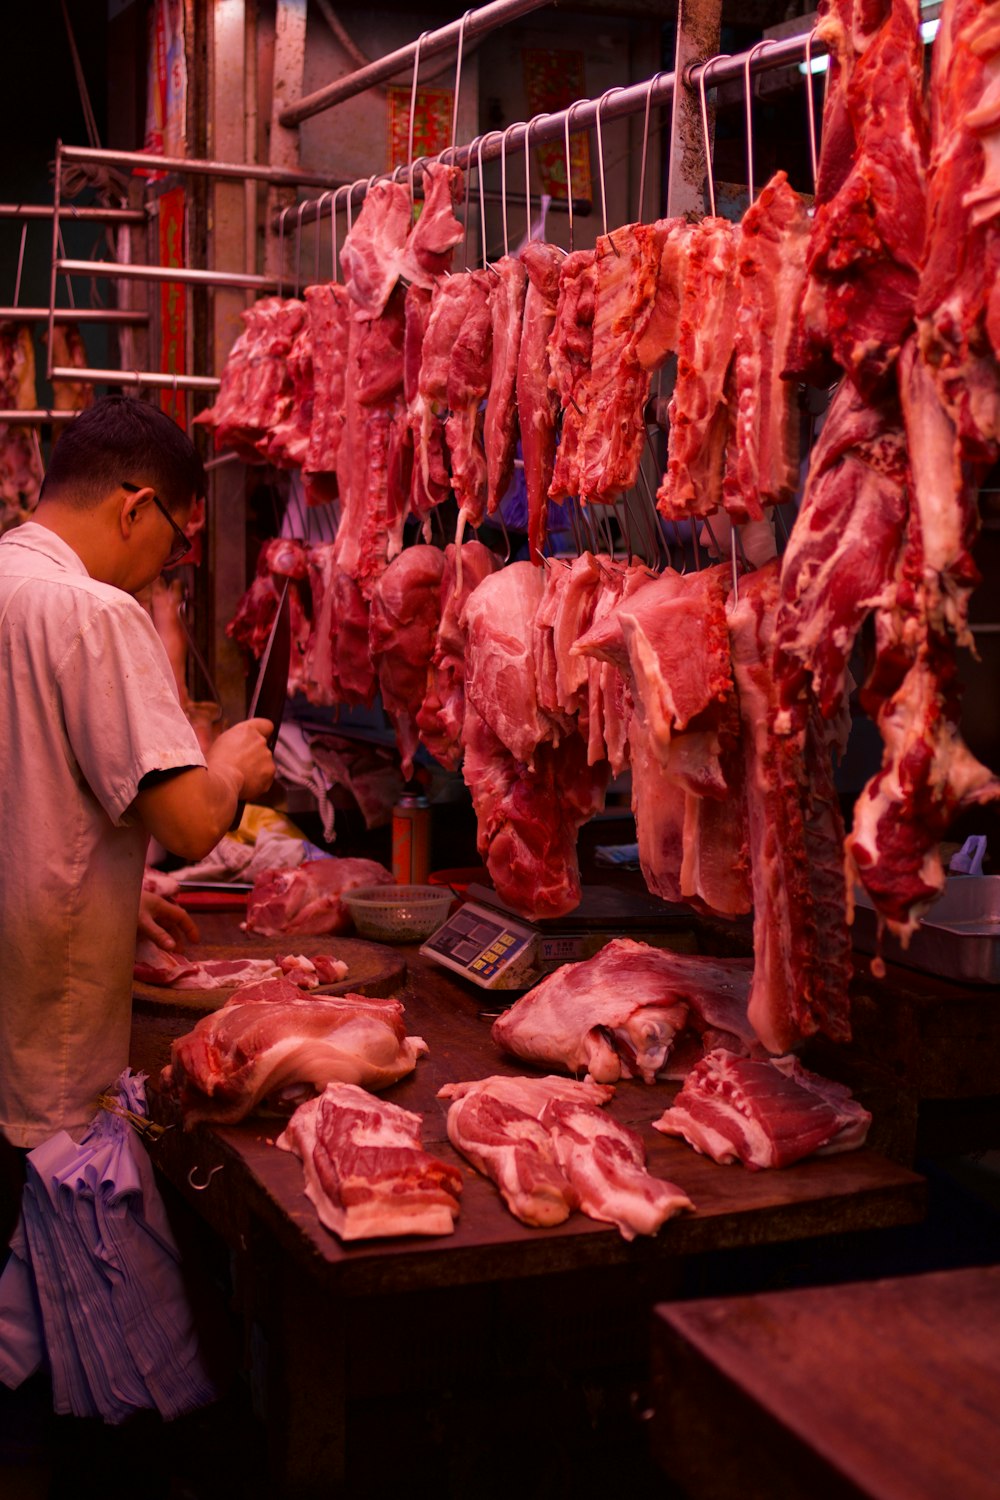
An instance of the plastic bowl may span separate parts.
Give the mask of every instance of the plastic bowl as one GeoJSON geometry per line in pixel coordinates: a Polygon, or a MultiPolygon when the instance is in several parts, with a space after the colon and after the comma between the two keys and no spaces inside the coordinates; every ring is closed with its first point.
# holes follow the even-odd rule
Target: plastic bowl
{"type": "Polygon", "coordinates": [[[360,936],[384,942],[406,943],[426,939],[443,923],[451,908],[453,897],[450,889],[426,885],[381,885],[355,888],[342,897],[360,936]]]}

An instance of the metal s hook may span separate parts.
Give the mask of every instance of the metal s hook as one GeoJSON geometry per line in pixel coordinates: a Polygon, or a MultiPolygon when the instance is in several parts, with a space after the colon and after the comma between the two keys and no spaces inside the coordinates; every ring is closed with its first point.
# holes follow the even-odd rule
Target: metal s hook
{"type": "Polygon", "coordinates": [[[408,143],[407,160],[409,164],[409,185],[411,205],[411,210],[415,203],[413,157],[416,105],[417,99],[420,56],[422,45],[430,31],[425,30],[420,35],[415,43],[414,65],[411,89],[410,110],[408,126],[408,143]]]}
{"type": "Polygon", "coordinates": [[[304,199],[299,205],[297,213],[295,253],[295,281],[293,290],[295,295],[300,295],[302,290],[301,267],[302,236],[303,226],[303,215],[308,200],[304,199]]]}
{"type": "Polygon", "coordinates": [[[814,194],[816,190],[818,177],[818,162],[817,139],[812,69],[812,46],[818,27],[808,33],[806,40],[804,62],[805,69],[807,114],[810,157],[814,194]]]}
{"type": "Polygon", "coordinates": [[[285,220],[293,205],[287,205],[281,211],[279,217],[278,240],[278,260],[277,293],[279,297],[284,296],[284,252],[285,220]]]}
{"type": "Polygon", "coordinates": [[[573,252],[574,242],[573,193],[571,148],[570,143],[571,120],[573,112],[577,105],[587,101],[577,100],[568,106],[564,119],[564,131],[567,201],[569,250],[573,252]]]}
{"type": "Polygon", "coordinates": [[[702,64],[699,70],[698,83],[703,144],[706,166],[706,174],[710,215],[716,217],[716,204],[713,171],[713,156],[706,95],[706,73],[713,63],[731,55],[729,54],[718,54],[702,64]]]}
{"type": "Polygon", "coordinates": [[[203,1183],[195,1183],[194,1178],[195,1174],[198,1169],[196,1165],[191,1168],[187,1177],[188,1184],[191,1189],[198,1192],[204,1191],[209,1187],[212,1177],[217,1173],[223,1170],[224,1164],[219,1164],[209,1169],[206,1179],[203,1183]]]}
{"type": "Polygon", "coordinates": [[[502,133],[500,153],[501,163],[501,202],[503,229],[504,257],[509,255],[508,227],[507,194],[507,140],[509,133],[521,127],[518,122],[507,127],[502,133]]]}
{"type": "Polygon", "coordinates": [[[641,155],[638,214],[637,220],[640,224],[643,220],[646,168],[647,162],[652,93],[657,81],[663,76],[662,72],[657,72],[649,81],[646,95],[641,155]]]}
{"type": "Polygon", "coordinates": [[[452,119],[451,138],[451,156],[453,165],[457,149],[460,90],[466,23],[473,12],[471,8],[463,14],[459,25],[452,119]]]}
{"type": "Polygon", "coordinates": [[[348,236],[352,231],[353,225],[352,202],[354,189],[360,181],[360,180],[347,185],[346,208],[347,230],[348,236]]]}
{"type": "Polygon", "coordinates": [[[486,268],[488,263],[487,250],[485,204],[484,185],[482,166],[482,152],[485,142],[489,137],[499,133],[494,130],[479,138],[477,146],[477,168],[480,215],[482,258],[483,267],[486,268]]]}
{"type": "Polygon", "coordinates": [[[525,126],[524,148],[525,162],[525,185],[527,236],[530,241],[531,235],[531,212],[530,203],[531,199],[530,176],[530,130],[538,121],[549,117],[550,112],[543,111],[531,118],[525,126]]]}
{"type": "Polygon", "coordinates": [[[753,174],[752,107],[752,95],[751,72],[753,61],[758,53],[776,45],[774,38],[767,38],[751,47],[746,56],[744,64],[745,108],[747,139],[747,157],[748,201],[751,206],[755,198],[753,174]]]}
{"type": "Polygon", "coordinates": [[[617,92],[623,91],[623,86],[613,86],[600,97],[596,105],[595,120],[598,161],[598,168],[601,191],[602,219],[603,235],[608,238],[616,255],[621,255],[608,231],[605,175],[601,115],[602,108],[611,95],[617,92]]]}
{"type": "Polygon", "coordinates": [[[336,284],[338,272],[338,257],[339,253],[337,219],[339,194],[343,191],[350,193],[350,186],[346,185],[334,191],[331,213],[331,227],[332,281],[336,284]]]}

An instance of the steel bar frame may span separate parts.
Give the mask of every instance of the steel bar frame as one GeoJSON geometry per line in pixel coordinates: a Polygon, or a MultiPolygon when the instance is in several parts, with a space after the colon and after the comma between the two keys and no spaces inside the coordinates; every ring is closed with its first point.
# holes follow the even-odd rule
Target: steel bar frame
{"type": "MultiPolygon", "coordinates": [[[[83,222],[145,224],[148,216],[142,209],[114,209],[91,205],[81,206],[62,204],[59,211],[63,217],[83,222]]],[[[10,219],[32,221],[48,221],[56,210],[53,205],[39,204],[16,204],[0,203],[0,219],[10,219]]]]}
{"type": "MultiPolygon", "coordinates": [[[[89,307],[85,308],[59,308],[55,310],[54,322],[59,323],[102,324],[123,324],[141,326],[148,322],[149,314],[139,309],[131,309],[89,307]]],[[[49,309],[45,307],[8,306],[0,308],[0,321],[29,322],[46,321],[49,317],[49,309]]]]}
{"type": "Polygon", "coordinates": [[[256,180],[276,185],[295,186],[319,185],[329,189],[346,185],[343,178],[336,178],[323,173],[270,167],[264,164],[222,162],[197,158],[180,158],[103,148],[68,146],[60,144],[59,153],[63,161],[82,163],[99,163],[141,169],[147,172],[173,172],[184,174],[234,178],[238,180],[256,180]]]}

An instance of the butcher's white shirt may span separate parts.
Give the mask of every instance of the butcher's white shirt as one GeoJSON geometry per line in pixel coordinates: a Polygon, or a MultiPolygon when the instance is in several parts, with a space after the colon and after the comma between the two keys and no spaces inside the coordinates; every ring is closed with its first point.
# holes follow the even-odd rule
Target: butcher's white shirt
{"type": "Polygon", "coordinates": [[[145,610],[125,592],[90,578],[77,554],[53,533],[31,521],[0,538],[0,1129],[15,1146],[35,1146],[61,1128],[76,1133],[94,1117],[97,1096],[112,1083],[128,1061],[132,979],[138,910],[147,841],[143,825],[125,817],[143,776],[151,771],[206,764],[195,734],[181,708],[166,653],[145,610]]]}

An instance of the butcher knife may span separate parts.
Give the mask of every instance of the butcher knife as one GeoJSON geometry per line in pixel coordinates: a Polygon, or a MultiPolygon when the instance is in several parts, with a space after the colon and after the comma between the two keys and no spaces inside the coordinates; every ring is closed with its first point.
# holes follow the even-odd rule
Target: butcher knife
{"type": "MultiPolygon", "coordinates": [[[[277,740],[286,702],[288,676],[290,667],[291,641],[289,582],[286,578],[277,610],[260,662],[257,679],[247,716],[250,720],[257,717],[272,720],[273,728],[268,738],[268,747],[273,752],[277,740]]],[[[238,827],[243,815],[244,803],[239,802],[231,829],[238,827]]]]}

